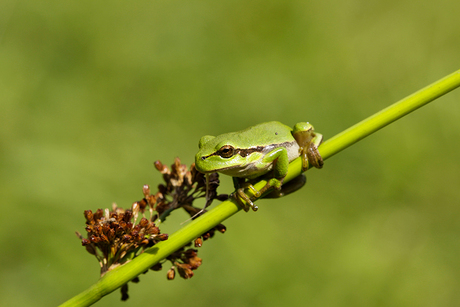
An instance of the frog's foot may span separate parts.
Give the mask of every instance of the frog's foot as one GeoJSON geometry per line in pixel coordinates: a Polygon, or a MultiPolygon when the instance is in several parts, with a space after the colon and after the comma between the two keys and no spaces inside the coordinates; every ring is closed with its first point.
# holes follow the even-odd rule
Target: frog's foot
{"type": "Polygon", "coordinates": [[[308,146],[300,149],[301,153],[300,155],[302,160],[302,171],[306,171],[309,167],[313,166],[317,168],[322,168],[324,163],[324,162],[318,150],[318,146],[314,143],[310,143],[308,146]]]}
{"type": "Polygon", "coordinates": [[[280,179],[274,178],[269,179],[268,181],[262,189],[258,190],[249,182],[243,183],[240,188],[237,189],[234,195],[235,198],[247,213],[250,207],[254,211],[258,211],[258,206],[255,205],[254,202],[256,200],[269,191],[269,190],[274,189],[280,191],[284,180],[284,177],[280,179]],[[253,195],[251,198],[245,192],[246,189],[249,189],[253,195]]]}
{"type": "Polygon", "coordinates": [[[243,208],[247,212],[250,208],[254,211],[258,211],[258,206],[254,204],[254,201],[261,197],[262,195],[274,186],[279,189],[281,188],[282,181],[273,178],[269,180],[265,186],[262,189],[258,190],[249,182],[243,183],[240,188],[238,188],[236,192],[235,197],[238,202],[243,208]],[[250,190],[253,195],[251,198],[245,192],[246,189],[250,190]]]}
{"type": "Polygon", "coordinates": [[[322,168],[323,164],[323,160],[318,150],[319,145],[322,143],[323,136],[319,133],[315,133],[312,125],[308,123],[299,123],[294,126],[293,135],[295,139],[299,146],[299,154],[302,160],[302,169],[303,171],[307,170],[309,166],[313,166],[317,168],[322,168]]]}
{"type": "Polygon", "coordinates": [[[318,150],[318,148],[315,143],[310,143],[310,145],[307,149],[307,151],[306,153],[309,164],[312,165],[317,168],[322,168],[324,164],[324,162],[318,150]]]}
{"type": "MultiPolygon", "coordinates": [[[[238,203],[242,206],[244,211],[248,212],[251,207],[253,211],[258,211],[258,206],[253,203],[253,200],[243,191],[247,188],[245,187],[236,190],[236,193],[233,194],[233,196],[238,203]]],[[[251,185],[247,187],[253,191],[259,192],[251,185]]]]}

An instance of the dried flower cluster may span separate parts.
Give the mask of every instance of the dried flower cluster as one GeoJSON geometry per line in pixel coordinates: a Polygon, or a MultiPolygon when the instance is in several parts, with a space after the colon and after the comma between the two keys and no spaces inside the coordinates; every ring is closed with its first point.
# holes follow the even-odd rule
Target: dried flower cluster
{"type": "MultiPolygon", "coordinates": [[[[195,168],[193,164],[188,171],[186,166],[180,163],[180,159],[176,158],[174,163],[170,169],[159,161],[155,161],[155,167],[163,174],[163,178],[166,184],[160,184],[157,192],[155,196],[157,203],[156,208],[157,216],[162,222],[174,210],[182,207],[190,216],[192,220],[207,211],[192,205],[195,199],[205,197],[206,195],[206,184],[205,175],[199,172],[195,168]]],[[[220,183],[217,173],[211,173],[209,178],[208,199],[205,207],[208,207],[214,199],[222,201],[228,199],[228,194],[217,194],[217,188],[220,183]]],[[[195,247],[201,247],[203,241],[208,239],[214,236],[215,230],[224,233],[227,229],[222,223],[202,234],[202,235],[195,240],[195,247]]]]}
{"type": "MultiPolygon", "coordinates": [[[[192,206],[193,201],[198,198],[205,197],[206,191],[206,184],[205,175],[197,171],[193,164],[189,171],[185,165],[181,164],[177,157],[170,169],[159,161],[155,161],[155,167],[163,174],[163,178],[166,184],[160,184],[158,187],[159,192],[155,195],[157,203],[156,210],[163,222],[169,214],[174,210],[181,207],[189,213],[192,217],[202,210],[192,206]]],[[[225,194],[217,195],[217,188],[220,182],[217,173],[211,173],[209,178],[208,199],[205,207],[209,206],[214,199],[225,200],[229,197],[225,194]]]]}
{"type": "MultiPolygon", "coordinates": [[[[152,195],[148,184],[143,187],[143,197],[140,201],[134,202],[130,208],[125,210],[113,204],[111,209],[99,209],[94,213],[90,210],[86,210],[85,213],[87,238],[77,232],[77,236],[81,239],[82,244],[90,254],[95,255],[101,265],[101,277],[108,271],[133,259],[147,248],[168,239],[168,234],[162,234],[156,224],[164,222],[167,216],[176,209],[183,208],[193,219],[206,212],[206,210],[192,206],[195,199],[206,197],[206,176],[196,171],[193,163],[189,170],[177,157],[170,169],[157,160],[155,164],[156,169],[162,172],[165,183],[158,186],[158,192],[152,195]],[[145,217],[148,208],[149,218],[145,217]]],[[[202,259],[198,257],[196,249],[183,247],[167,257],[164,261],[170,261],[172,266],[167,273],[167,279],[174,279],[176,270],[181,277],[187,279],[194,275],[193,271],[201,265],[202,259]]],[[[222,200],[228,199],[228,195],[217,195],[217,189],[219,182],[218,173],[210,174],[208,180],[209,184],[206,207],[215,199],[222,200]]],[[[216,231],[224,233],[226,229],[224,225],[220,224],[195,239],[194,246],[200,247],[203,241],[213,237],[216,231]]],[[[126,300],[128,296],[128,284],[122,287],[122,300],[126,300]]],[[[158,263],[150,269],[157,271],[162,270],[162,263],[158,263]]],[[[138,278],[132,281],[137,282],[138,278]]]]}
{"type": "Polygon", "coordinates": [[[101,275],[136,256],[136,252],[141,248],[151,246],[168,238],[168,234],[161,234],[159,228],[151,221],[144,217],[140,219],[139,223],[135,224],[139,211],[139,205],[135,202],[129,211],[119,208],[114,204],[111,211],[108,209],[103,210],[99,209],[94,213],[90,210],[85,211],[87,238],[83,238],[81,234],[77,233],[88,252],[96,256],[101,266],[101,275]]]}

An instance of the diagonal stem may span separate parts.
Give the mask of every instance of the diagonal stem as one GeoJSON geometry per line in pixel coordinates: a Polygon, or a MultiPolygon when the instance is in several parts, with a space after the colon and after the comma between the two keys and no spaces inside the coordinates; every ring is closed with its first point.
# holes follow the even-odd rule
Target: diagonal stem
{"type": "Polygon", "coordinates": [[[325,142],[321,146],[319,150],[323,158],[326,159],[337,153],[360,140],[384,127],[389,124],[449,92],[460,86],[460,70],[451,74],[404,98],[375,114],[369,117],[340,133],[325,142]]]}
{"type": "MultiPolygon", "coordinates": [[[[223,202],[208,212],[172,234],[168,240],[160,242],[130,262],[107,273],[101,279],[88,289],[64,303],[60,306],[88,306],[120,287],[148,269],[172,253],[231,216],[241,209],[233,200],[223,202]]],[[[319,147],[319,152],[325,160],[344,149],[385,126],[460,86],[460,69],[375,114],[333,137],[319,147]]],[[[284,182],[287,182],[300,174],[302,167],[300,159],[296,159],[289,165],[289,172],[284,182]]],[[[266,181],[260,181],[254,187],[259,190],[265,185],[266,181]]]]}

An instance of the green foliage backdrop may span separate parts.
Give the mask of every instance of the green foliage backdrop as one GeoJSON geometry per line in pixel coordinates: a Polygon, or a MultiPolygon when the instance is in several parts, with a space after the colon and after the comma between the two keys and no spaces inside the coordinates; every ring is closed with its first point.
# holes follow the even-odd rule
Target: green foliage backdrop
{"type": "MultiPolygon", "coordinates": [[[[157,185],[161,180],[152,163],[158,159],[169,165],[177,155],[187,164],[192,163],[200,136],[238,130],[263,121],[278,120],[290,125],[307,119],[327,138],[460,67],[458,30],[460,2],[452,0],[428,1],[258,1],[148,1],[124,2],[3,0],[0,4],[0,188],[1,202],[0,306],[52,306],[63,302],[91,285],[98,277],[98,263],[80,245],[73,231],[84,231],[83,210],[110,207],[112,202],[127,207],[142,197],[142,184],[157,185]]],[[[131,286],[129,303],[119,303],[120,295],[115,292],[98,302],[97,306],[116,306],[146,303],[167,306],[318,306],[457,306],[460,302],[460,166],[458,162],[460,130],[460,94],[458,89],[326,161],[325,169],[309,171],[307,188],[281,200],[260,200],[258,212],[239,213],[225,223],[229,231],[205,243],[199,252],[204,262],[191,280],[166,281],[166,270],[141,276],[141,283],[131,286]]],[[[170,233],[187,217],[178,215],[165,225],[170,233]]],[[[231,180],[224,177],[221,192],[231,191],[231,180]]]]}

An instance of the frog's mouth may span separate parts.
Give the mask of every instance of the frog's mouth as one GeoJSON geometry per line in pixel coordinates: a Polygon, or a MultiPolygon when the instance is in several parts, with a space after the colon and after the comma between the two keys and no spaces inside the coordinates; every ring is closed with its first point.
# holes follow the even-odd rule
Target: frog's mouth
{"type": "Polygon", "coordinates": [[[242,165],[225,167],[217,170],[216,171],[229,176],[234,177],[246,177],[244,178],[256,177],[260,176],[268,172],[272,167],[272,165],[267,165],[267,167],[261,169],[256,167],[254,163],[248,163],[250,164],[242,165]],[[248,176],[248,174],[252,174],[252,176],[248,176]]]}
{"type": "MultiPolygon", "coordinates": [[[[230,171],[231,173],[238,172],[244,172],[245,169],[251,169],[248,167],[242,167],[238,165],[233,165],[235,166],[230,166],[219,168],[221,169],[216,169],[209,171],[201,171],[198,167],[197,170],[200,172],[206,174],[218,172],[218,173],[222,173],[227,175],[230,171]]],[[[196,166],[194,167],[196,168],[196,166]]]]}

